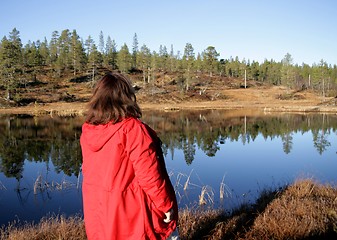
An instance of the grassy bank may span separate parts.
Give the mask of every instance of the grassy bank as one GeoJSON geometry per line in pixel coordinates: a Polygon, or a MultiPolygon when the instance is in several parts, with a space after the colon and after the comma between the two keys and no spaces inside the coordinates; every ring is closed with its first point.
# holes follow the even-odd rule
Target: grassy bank
{"type": "MultiPolygon", "coordinates": [[[[326,184],[322,185],[310,179],[305,179],[297,181],[291,185],[283,187],[279,189],[264,190],[254,204],[250,205],[244,205],[230,213],[226,213],[220,210],[215,210],[185,209],[180,211],[179,231],[181,239],[298,239],[329,239],[337,237],[337,190],[336,186],[326,184]]],[[[38,225],[28,224],[19,225],[14,223],[7,227],[2,227],[0,231],[0,239],[11,239],[15,240],[28,239],[86,239],[83,219],[79,217],[66,218],[58,215],[57,217],[45,218],[38,225]]]]}

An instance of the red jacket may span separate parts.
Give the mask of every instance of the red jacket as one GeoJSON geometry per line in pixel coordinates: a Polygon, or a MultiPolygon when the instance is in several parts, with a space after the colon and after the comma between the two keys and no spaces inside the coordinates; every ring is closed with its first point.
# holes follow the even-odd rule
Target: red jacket
{"type": "Polygon", "coordinates": [[[83,184],[82,188],[83,194],[84,218],[86,231],[88,239],[115,239],[119,240],[128,239],[136,240],[145,239],[165,239],[173,232],[176,227],[178,216],[177,202],[173,188],[166,170],[165,164],[160,145],[160,140],[152,129],[136,118],[128,118],[115,124],[93,125],[85,123],[82,127],[81,144],[83,159],[83,184]],[[169,223],[164,222],[165,217],[164,213],[174,207],[174,220],[169,223]]]}

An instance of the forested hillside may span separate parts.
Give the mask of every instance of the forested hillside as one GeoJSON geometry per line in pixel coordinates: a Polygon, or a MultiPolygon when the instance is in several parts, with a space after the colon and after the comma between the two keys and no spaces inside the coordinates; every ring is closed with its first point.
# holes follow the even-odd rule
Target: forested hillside
{"type": "Polygon", "coordinates": [[[103,32],[100,32],[98,45],[90,35],[85,40],[74,31],[66,29],[61,32],[53,31],[50,39],[32,40],[22,44],[19,31],[15,28],[8,35],[3,37],[0,44],[0,81],[1,107],[9,104],[18,105],[26,105],[33,102],[74,101],[86,100],[87,91],[104,72],[116,70],[130,75],[136,83],[144,88],[152,86],[151,92],[165,92],[164,86],[169,87],[189,96],[197,90],[200,96],[210,85],[221,87],[247,87],[250,83],[258,86],[267,85],[282,86],[295,90],[311,89],[321,96],[336,96],[337,90],[337,65],[328,65],[323,59],[315,64],[309,65],[305,63],[301,65],[294,64],[290,53],[286,53],[281,62],[265,59],[262,63],[252,60],[241,59],[237,57],[226,59],[219,59],[220,55],[214,46],[208,46],[202,53],[196,53],[191,43],[187,43],[182,51],[174,49],[173,44],[169,48],[161,45],[158,51],[149,49],[146,45],[139,46],[136,33],[133,38],[133,43],[131,47],[126,44],[118,47],[115,40],[109,36],[105,38],[103,32]],[[72,92],[83,93],[75,97],[72,92]]]}

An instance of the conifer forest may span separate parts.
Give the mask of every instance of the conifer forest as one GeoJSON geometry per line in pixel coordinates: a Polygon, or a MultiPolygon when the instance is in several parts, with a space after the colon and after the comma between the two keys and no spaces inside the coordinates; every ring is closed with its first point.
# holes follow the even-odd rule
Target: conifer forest
{"type": "Polygon", "coordinates": [[[208,46],[203,52],[195,52],[192,44],[187,42],[184,49],[174,49],[174,45],[168,46],[160,45],[158,49],[149,49],[145,44],[139,46],[136,32],[132,40],[132,46],[128,46],[125,42],[122,46],[117,46],[116,40],[100,31],[98,44],[92,36],[82,37],[74,30],[66,29],[60,32],[56,31],[52,32],[50,39],[36,40],[30,40],[26,43],[21,42],[19,29],[14,28],[8,35],[3,37],[0,43],[0,88],[4,99],[10,100],[15,99],[16,89],[24,87],[29,83],[36,81],[36,76],[43,73],[51,80],[56,81],[66,75],[72,74],[73,76],[90,75],[94,79],[98,71],[103,68],[110,71],[119,71],[123,73],[138,73],[145,84],[155,80],[157,73],[162,72],[178,75],[183,83],[182,88],[187,92],[189,88],[189,82],[195,78],[197,72],[207,77],[220,76],[253,80],[258,83],[282,86],[297,90],[312,89],[325,96],[337,96],[337,66],[329,64],[322,59],[310,65],[307,63],[295,64],[290,53],[286,53],[281,61],[276,61],[272,59],[266,59],[262,62],[244,58],[240,59],[236,56],[226,59],[220,58],[215,46],[208,46]]]}

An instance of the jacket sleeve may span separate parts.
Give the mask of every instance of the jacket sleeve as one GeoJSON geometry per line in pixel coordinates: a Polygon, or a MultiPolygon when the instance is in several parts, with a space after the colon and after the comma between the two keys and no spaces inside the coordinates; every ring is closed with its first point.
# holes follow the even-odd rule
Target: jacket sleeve
{"type": "Polygon", "coordinates": [[[129,152],[129,156],[132,163],[135,172],[135,176],[139,184],[144,191],[151,199],[154,203],[157,209],[163,212],[167,212],[172,208],[174,200],[170,194],[168,186],[171,183],[168,183],[164,176],[163,170],[160,165],[158,160],[159,158],[156,151],[156,145],[154,141],[144,125],[141,123],[134,125],[126,135],[126,148],[129,152]]]}

